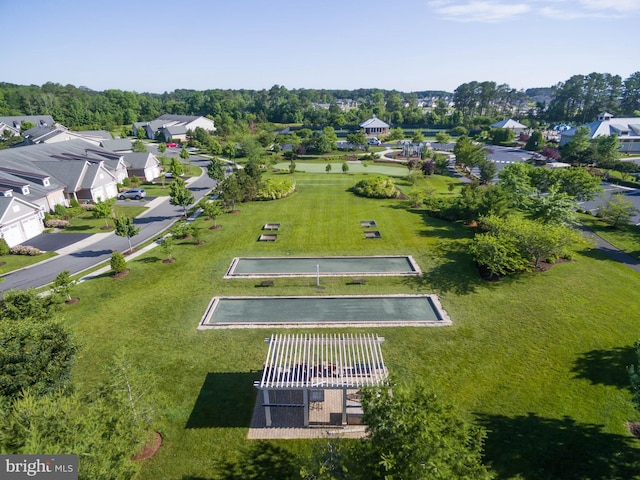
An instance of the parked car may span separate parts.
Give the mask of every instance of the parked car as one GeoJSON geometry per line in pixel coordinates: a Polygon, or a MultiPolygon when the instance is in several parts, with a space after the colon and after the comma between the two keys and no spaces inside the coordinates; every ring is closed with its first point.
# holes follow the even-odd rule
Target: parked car
{"type": "Polygon", "coordinates": [[[173,148],[178,147],[178,143],[172,142],[168,143],[166,143],[166,146],[170,148],[173,148]]]}
{"type": "Polygon", "coordinates": [[[121,200],[127,199],[131,199],[132,198],[136,200],[140,200],[142,198],[146,197],[146,192],[144,189],[140,188],[136,188],[119,193],[118,198],[121,200]]]}
{"type": "Polygon", "coordinates": [[[375,137],[373,137],[368,139],[367,144],[370,145],[378,146],[381,145],[382,142],[377,138],[375,137]]]}

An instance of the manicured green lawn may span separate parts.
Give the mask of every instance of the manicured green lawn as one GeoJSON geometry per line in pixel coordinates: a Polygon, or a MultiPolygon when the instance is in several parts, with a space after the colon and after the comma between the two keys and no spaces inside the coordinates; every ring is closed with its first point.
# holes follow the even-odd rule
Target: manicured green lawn
{"type": "Polygon", "coordinates": [[[640,227],[633,225],[623,225],[617,228],[613,228],[599,218],[590,215],[582,214],[579,218],[580,222],[588,228],[599,235],[599,236],[619,249],[640,259],[640,227]]]}
{"type": "MultiPolygon", "coordinates": [[[[64,318],[84,345],[73,374],[81,389],[105,376],[103,367],[120,348],[154,380],[157,428],[163,433],[164,445],[156,456],[143,464],[141,479],[212,478],[216,460],[232,456],[247,443],[246,434],[257,392],[253,388],[268,350],[264,340],[272,330],[195,330],[213,295],[296,295],[437,293],[455,325],[441,328],[367,328],[360,331],[384,335],[383,353],[391,373],[399,382],[425,381],[487,428],[486,456],[500,478],[631,478],[639,472],[624,471],[640,454],[625,427],[626,420],[638,418],[631,405],[625,367],[634,361],[633,342],[640,337],[640,275],[594,252],[586,251],[573,262],[558,264],[548,271],[490,283],[480,280],[467,252],[472,229],[430,218],[418,210],[407,209],[404,201],[362,199],[348,192],[354,176],[295,174],[299,191],[280,201],[239,204],[240,213],[219,217],[220,230],[209,230],[210,221],[198,220],[207,243],[199,246],[180,240],[174,251],[175,264],[162,264],[163,253],[158,249],[130,262],[131,274],[115,280],[106,275],[79,285],[73,292],[82,301],[65,309],[64,318]],[[374,277],[364,285],[348,285],[349,278],[329,278],[323,281],[324,291],[315,288],[315,278],[278,279],[273,288],[256,288],[255,279],[222,280],[233,256],[330,255],[375,255],[379,254],[412,254],[425,273],[420,277],[374,277]],[[265,222],[281,222],[277,242],[256,242],[265,222]],[[383,238],[365,240],[358,222],[374,219],[383,238]]],[[[296,451],[308,451],[314,441],[282,441],[296,451]]]]}
{"type": "Polygon", "coordinates": [[[8,273],[12,271],[27,267],[38,263],[58,255],[54,252],[44,252],[43,254],[36,256],[14,255],[10,255],[0,256],[0,260],[3,264],[0,268],[0,275],[8,273]]]}
{"type": "MultiPolygon", "coordinates": [[[[109,226],[113,227],[113,220],[101,218],[101,219],[94,218],[90,211],[71,219],[68,226],[60,231],[66,233],[103,233],[110,230],[101,228],[106,226],[105,219],[109,226]]],[[[135,218],[146,210],[146,207],[142,206],[114,206],[114,213],[116,217],[125,216],[135,218]]]]}
{"type": "MultiPolygon", "coordinates": [[[[348,174],[356,173],[361,174],[379,174],[398,177],[406,176],[409,173],[406,167],[398,165],[379,164],[370,162],[366,164],[348,164],[349,169],[348,174]]],[[[342,162],[326,162],[296,161],[296,171],[311,173],[320,173],[327,174],[326,169],[327,163],[331,163],[332,167],[330,174],[344,174],[342,170],[342,162]]],[[[288,171],[289,165],[288,161],[275,164],[275,169],[288,171]]]]}

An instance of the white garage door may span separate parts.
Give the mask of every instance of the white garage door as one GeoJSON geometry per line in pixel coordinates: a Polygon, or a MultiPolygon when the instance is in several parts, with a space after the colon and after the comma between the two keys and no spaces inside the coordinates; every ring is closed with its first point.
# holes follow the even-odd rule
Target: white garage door
{"type": "Polygon", "coordinates": [[[22,223],[23,228],[26,239],[30,239],[42,233],[43,229],[42,223],[38,217],[32,217],[25,220],[22,223]]]}
{"type": "Polygon", "coordinates": [[[14,224],[5,227],[0,230],[4,239],[10,247],[20,244],[24,240],[21,229],[18,224],[14,224]]]}
{"type": "Polygon", "coordinates": [[[116,197],[118,192],[117,190],[117,186],[114,184],[108,184],[107,186],[106,184],[106,189],[107,197],[105,198],[111,198],[116,197]]]}

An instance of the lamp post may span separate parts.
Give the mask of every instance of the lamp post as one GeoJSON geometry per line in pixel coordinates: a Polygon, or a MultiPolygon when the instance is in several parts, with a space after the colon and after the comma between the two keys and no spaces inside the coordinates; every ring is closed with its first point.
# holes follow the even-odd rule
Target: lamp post
{"type": "Polygon", "coordinates": [[[320,286],[320,267],[318,263],[316,266],[316,286],[320,286]]]}

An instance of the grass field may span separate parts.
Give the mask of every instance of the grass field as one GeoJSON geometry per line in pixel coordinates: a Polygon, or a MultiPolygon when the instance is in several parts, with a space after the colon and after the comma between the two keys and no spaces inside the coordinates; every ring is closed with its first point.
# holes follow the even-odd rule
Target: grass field
{"type": "MultiPolygon", "coordinates": [[[[59,231],[63,233],[87,233],[91,234],[96,233],[104,233],[106,230],[101,229],[107,224],[112,227],[114,226],[113,219],[94,218],[91,212],[89,211],[71,219],[68,226],[59,231]]],[[[142,206],[114,206],[114,214],[116,217],[125,216],[135,218],[146,210],[146,207],[142,206]]]]}
{"type": "MultiPolygon", "coordinates": [[[[634,469],[639,452],[624,423],[635,418],[625,367],[634,361],[633,344],[640,336],[640,275],[592,251],[585,251],[573,262],[558,264],[548,271],[489,283],[480,280],[469,256],[468,245],[473,233],[470,228],[433,219],[399,201],[360,199],[349,192],[353,176],[296,174],[298,192],[280,201],[240,204],[238,214],[226,214],[218,219],[221,230],[204,229],[204,246],[180,241],[173,253],[177,263],[161,264],[163,254],[157,249],[129,263],[131,274],[115,280],[106,275],[77,286],[73,294],[83,300],[65,310],[64,317],[83,345],[73,376],[81,389],[104,377],[103,367],[120,348],[155,381],[156,426],[166,441],[157,455],[143,464],[141,479],[211,479],[217,459],[234,456],[244,444],[256,393],[252,386],[266,357],[265,330],[199,331],[195,329],[212,295],[296,295],[437,293],[454,326],[439,328],[368,328],[360,331],[386,337],[382,348],[388,368],[398,382],[425,381],[487,428],[486,459],[501,479],[580,478],[634,478],[640,471],[634,469]],[[349,278],[324,279],[325,290],[318,291],[312,278],[279,279],[272,289],[255,288],[255,279],[222,280],[233,256],[340,255],[373,255],[412,254],[425,273],[419,277],[374,277],[364,285],[349,285],[349,278]],[[276,242],[256,242],[264,222],[282,223],[276,242]],[[364,240],[359,221],[373,218],[383,238],[364,240]]],[[[295,451],[308,451],[313,441],[283,441],[295,451]]],[[[213,223],[200,218],[197,223],[207,227],[213,223]]]]}

